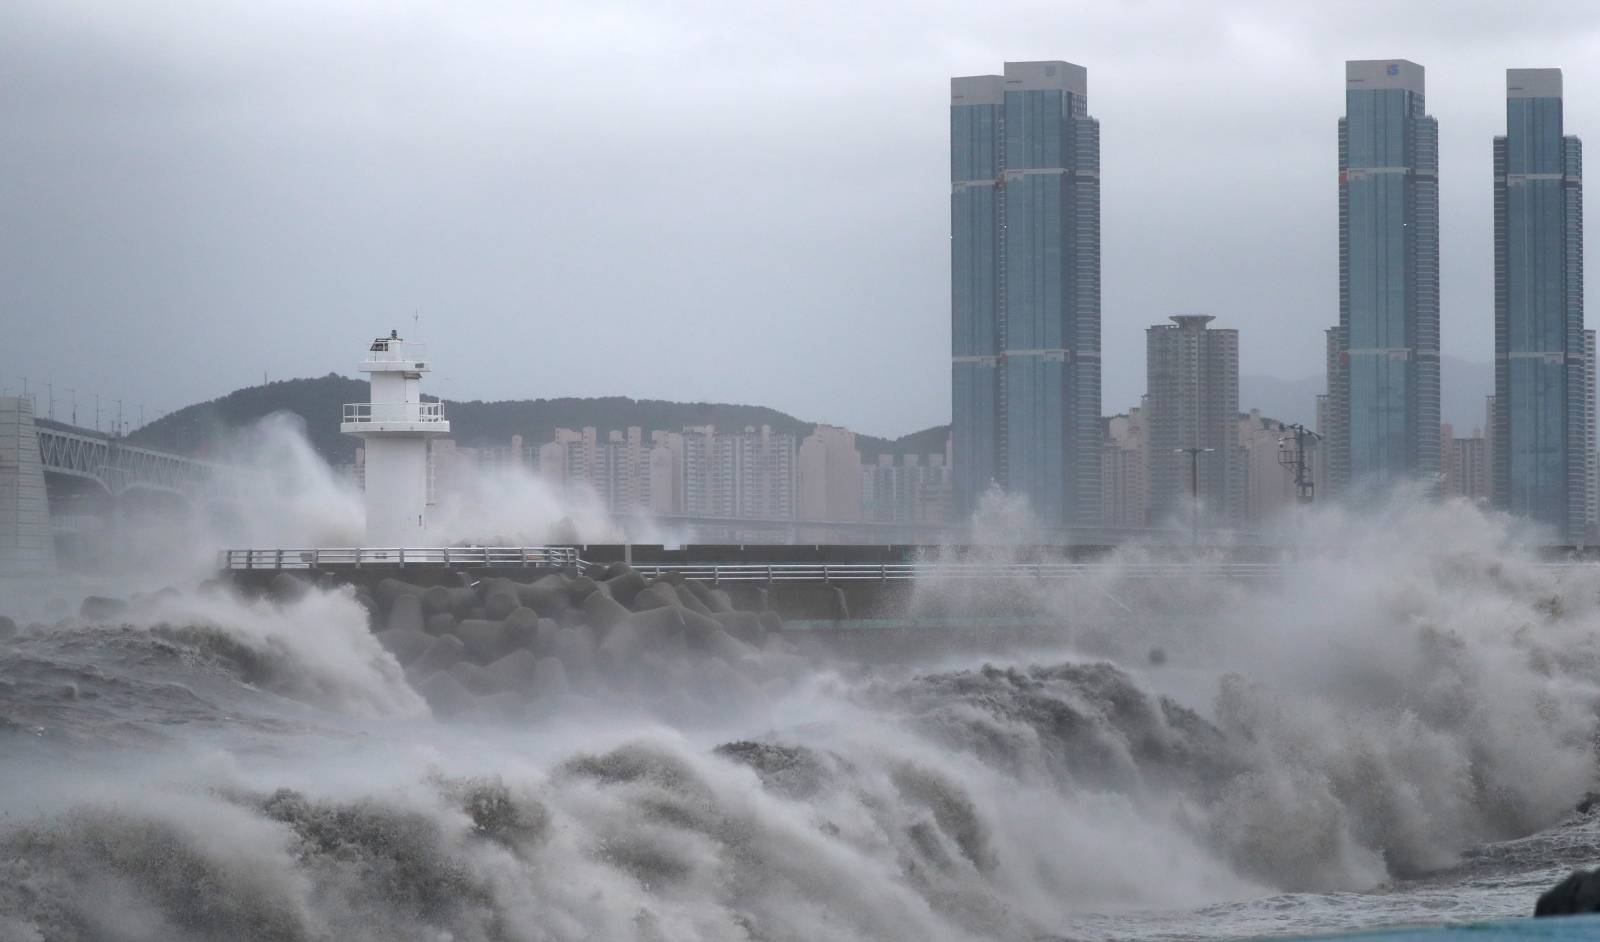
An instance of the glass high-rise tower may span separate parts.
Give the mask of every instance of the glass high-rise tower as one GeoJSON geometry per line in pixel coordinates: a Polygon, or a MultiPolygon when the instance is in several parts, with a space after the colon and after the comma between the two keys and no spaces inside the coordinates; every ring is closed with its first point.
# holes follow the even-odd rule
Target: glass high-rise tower
{"type": "Polygon", "coordinates": [[[1550,526],[1563,541],[1582,542],[1587,499],[1587,372],[1583,309],[1582,256],[1582,153],[1579,138],[1563,135],[1562,75],[1559,69],[1511,69],[1507,71],[1506,134],[1494,139],[1496,391],[1493,424],[1493,492],[1496,505],[1550,526]]]}
{"type": "Polygon", "coordinates": [[[1346,114],[1338,123],[1339,178],[1340,310],[1337,357],[1330,359],[1330,395],[1342,398],[1329,406],[1339,419],[1329,445],[1331,486],[1336,492],[1352,484],[1377,485],[1408,478],[1436,481],[1440,469],[1439,286],[1439,221],[1437,171],[1437,123],[1425,113],[1424,67],[1405,60],[1362,60],[1346,62],[1346,114]]]}
{"type": "Polygon", "coordinates": [[[991,483],[1024,497],[1045,526],[1100,525],[1100,260],[1098,123],[1087,114],[1085,68],[1061,61],[1006,62],[1003,75],[952,78],[951,139],[953,468],[956,512],[965,517],[991,483]]]}

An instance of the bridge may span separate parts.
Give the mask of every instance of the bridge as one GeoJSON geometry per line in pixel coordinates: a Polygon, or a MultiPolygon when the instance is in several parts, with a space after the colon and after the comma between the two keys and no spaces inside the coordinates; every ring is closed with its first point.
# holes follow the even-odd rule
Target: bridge
{"type": "Polygon", "coordinates": [[[249,471],[129,444],[115,436],[33,416],[31,401],[20,396],[0,398],[0,575],[53,570],[57,562],[57,545],[71,519],[104,516],[121,502],[145,497],[188,505],[229,496],[244,488],[249,471]]]}
{"type": "Polygon", "coordinates": [[[43,472],[48,475],[62,475],[92,482],[114,497],[136,488],[157,490],[192,498],[210,496],[230,487],[236,470],[223,465],[125,443],[119,438],[57,422],[34,418],[34,423],[43,472]]]}

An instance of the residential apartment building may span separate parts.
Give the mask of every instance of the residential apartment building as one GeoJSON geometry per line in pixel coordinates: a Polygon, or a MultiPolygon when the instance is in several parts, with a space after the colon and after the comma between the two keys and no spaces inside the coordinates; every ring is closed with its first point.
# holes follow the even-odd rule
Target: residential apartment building
{"type": "Polygon", "coordinates": [[[1188,520],[1198,500],[1200,520],[1209,527],[1239,527],[1245,520],[1245,475],[1239,443],[1239,340],[1237,330],[1208,328],[1212,315],[1173,315],[1171,325],[1156,325],[1147,329],[1147,372],[1149,519],[1152,525],[1163,526],[1179,515],[1188,520]]]}
{"type": "Polygon", "coordinates": [[[1434,479],[1439,471],[1439,271],[1438,134],[1436,121],[1425,113],[1424,68],[1408,60],[1362,60],[1346,62],[1346,113],[1338,123],[1340,325],[1330,339],[1339,346],[1329,361],[1329,391],[1335,420],[1329,428],[1331,487],[1340,491],[1351,484],[1380,485],[1407,478],[1434,479]]]}
{"type": "Polygon", "coordinates": [[[1003,74],[951,79],[951,188],[953,465],[957,516],[969,516],[984,490],[996,484],[1027,499],[1038,520],[1046,526],[1097,525],[1100,521],[1100,244],[1099,125],[1087,112],[1087,73],[1083,67],[1062,61],[1006,62],[1003,74]]]}
{"type": "Polygon", "coordinates": [[[1506,74],[1506,134],[1494,139],[1496,381],[1494,427],[1493,492],[1495,505],[1545,525],[1563,542],[1582,543],[1589,514],[1589,469],[1588,368],[1583,320],[1582,148],[1579,138],[1564,134],[1562,72],[1558,69],[1509,69],[1506,74]]]}

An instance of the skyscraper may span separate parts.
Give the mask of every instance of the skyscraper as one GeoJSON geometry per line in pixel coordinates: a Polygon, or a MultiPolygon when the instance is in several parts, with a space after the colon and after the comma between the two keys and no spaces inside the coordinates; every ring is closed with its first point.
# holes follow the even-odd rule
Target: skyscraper
{"type": "Polygon", "coordinates": [[[1323,475],[1317,480],[1318,496],[1324,499],[1337,494],[1349,477],[1348,393],[1347,374],[1344,364],[1344,327],[1336,326],[1325,330],[1325,356],[1327,384],[1325,394],[1318,397],[1317,431],[1324,438],[1321,450],[1323,475]]]}
{"type": "Polygon", "coordinates": [[[1239,331],[1207,328],[1213,316],[1195,314],[1172,316],[1173,325],[1158,325],[1147,328],[1147,373],[1149,520],[1154,527],[1188,519],[1191,491],[1199,498],[1201,516],[1209,526],[1241,526],[1245,511],[1245,477],[1239,437],[1239,331]],[[1191,449],[1204,449],[1193,455],[1184,453],[1191,449]]]}
{"type": "Polygon", "coordinates": [[[1330,393],[1344,398],[1331,406],[1338,418],[1330,448],[1330,482],[1335,492],[1353,483],[1378,484],[1413,477],[1435,480],[1440,469],[1439,340],[1439,222],[1437,176],[1437,123],[1425,113],[1424,67],[1405,60],[1362,60],[1346,62],[1346,115],[1339,120],[1340,327],[1338,359],[1330,362],[1330,393]]]}
{"type": "Polygon", "coordinates": [[[1507,69],[1506,134],[1494,140],[1496,388],[1492,441],[1495,504],[1554,528],[1559,539],[1577,543],[1583,538],[1588,496],[1587,370],[1583,327],[1581,141],[1563,134],[1562,76],[1559,69],[1507,69]]]}
{"type": "Polygon", "coordinates": [[[1087,113],[1085,68],[1065,62],[1006,62],[1003,75],[952,78],[951,137],[953,473],[957,516],[970,514],[979,495],[993,483],[1026,497],[1043,525],[1098,525],[1100,521],[1100,302],[1099,127],[1087,113]]]}
{"type": "Polygon", "coordinates": [[[1585,492],[1586,500],[1584,542],[1592,542],[1600,531],[1600,454],[1596,450],[1600,430],[1597,426],[1597,346],[1595,330],[1584,330],[1585,395],[1585,492]]]}

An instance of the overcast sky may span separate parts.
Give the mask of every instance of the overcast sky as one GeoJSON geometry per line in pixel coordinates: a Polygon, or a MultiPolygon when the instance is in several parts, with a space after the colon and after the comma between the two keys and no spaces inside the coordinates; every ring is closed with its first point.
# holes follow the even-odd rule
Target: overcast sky
{"type": "Polygon", "coordinates": [[[1600,13],[1584,2],[1142,2],[549,2],[3,0],[0,4],[0,386],[55,384],[59,417],[74,386],[82,422],[92,391],[155,414],[262,380],[352,371],[370,335],[419,321],[437,365],[429,389],[452,399],[621,395],[761,404],[883,435],[949,420],[948,77],[999,71],[1004,60],[1065,59],[1088,67],[1090,112],[1102,122],[1105,411],[1135,403],[1144,383],[1143,328],[1179,311],[1209,312],[1242,331],[1243,371],[1293,378],[1321,373],[1322,329],[1337,319],[1336,121],[1343,108],[1343,59],[1405,56],[1426,66],[1429,110],[1441,124],[1444,354],[1485,362],[1493,356],[1490,137],[1502,129],[1505,67],[1565,68],[1567,132],[1600,138],[1600,13]]]}

